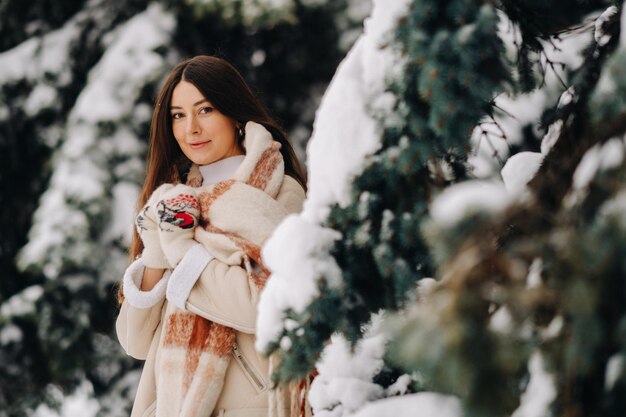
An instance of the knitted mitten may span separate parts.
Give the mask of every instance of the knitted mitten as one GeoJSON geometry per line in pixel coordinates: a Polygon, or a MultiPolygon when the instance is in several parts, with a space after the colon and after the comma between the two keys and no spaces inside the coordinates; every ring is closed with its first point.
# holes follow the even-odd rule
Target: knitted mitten
{"type": "Polygon", "coordinates": [[[161,199],[162,194],[174,187],[172,184],[163,184],[154,191],[144,206],[139,212],[135,219],[135,225],[138,233],[144,245],[144,249],[141,255],[141,262],[146,267],[160,269],[164,269],[169,268],[169,263],[162,250],[158,232],[158,219],[156,211],[157,202],[161,199]]]}
{"type": "Polygon", "coordinates": [[[198,244],[194,239],[194,232],[198,222],[200,211],[199,202],[196,195],[196,191],[190,186],[179,184],[162,195],[161,199],[157,204],[157,208],[159,231],[159,238],[166,257],[171,267],[175,267],[180,261],[191,247],[198,244]]]}

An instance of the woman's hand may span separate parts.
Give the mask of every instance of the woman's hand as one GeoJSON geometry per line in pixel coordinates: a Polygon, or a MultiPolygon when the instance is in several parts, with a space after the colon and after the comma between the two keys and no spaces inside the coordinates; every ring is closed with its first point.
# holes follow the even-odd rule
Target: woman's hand
{"type": "Polygon", "coordinates": [[[162,249],[171,267],[174,268],[180,261],[191,247],[199,243],[194,240],[194,232],[199,220],[200,211],[200,207],[195,189],[186,185],[180,184],[162,194],[161,199],[158,201],[156,209],[158,218],[158,231],[162,249]]]}
{"type": "Polygon", "coordinates": [[[149,268],[160,269],[169,268],[169,263],[162,250],[158,232],[158,219],[156,211],[156,206],[162,194],[174,187],[172,184],[163,184],[154,191],[143,208],[139,212],[135,219],[135,223],[137,231],[144,245],[144,249],[141,256],[141,260],[144,266],[149,268]]]}

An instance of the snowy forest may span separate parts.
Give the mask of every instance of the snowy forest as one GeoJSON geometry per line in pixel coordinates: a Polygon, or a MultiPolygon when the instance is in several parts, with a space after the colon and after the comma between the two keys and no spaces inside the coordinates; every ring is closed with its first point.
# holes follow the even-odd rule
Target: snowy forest
{"type": "Polygon", "coordinates": [[[308,193],[302,213],[286,217],[263,248],[263,258],[272,273],[259,302],[256,350],[281,357],[272,379],[277,385],[312,377],[308,399],[316,417],[581,417],[626,415],[626,34],[626,10],[618,0],[333,0],[67,0],[0,1],[0,417],[128,417],[142,364],[126,355],[115,338],[116,290],[126,266],[138,194],[144,179],[148,130],[156,93],[168,71],[182,59],[199,54],[217,55],[232,61],[284,127],[308,171],[308,193]]]}

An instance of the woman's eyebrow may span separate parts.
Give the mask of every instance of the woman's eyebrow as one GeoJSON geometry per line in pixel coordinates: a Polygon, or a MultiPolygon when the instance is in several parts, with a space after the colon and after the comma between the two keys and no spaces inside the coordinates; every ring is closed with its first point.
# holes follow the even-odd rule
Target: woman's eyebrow
{"type": "MultiPolygon", "coordinates": [[[[203,99],[193,103],[193,105],[194,107],[204,102],[208,102],[208,100],[207,99],[203,99]]],[[[170,106],[170,109],[182,109],[182,107],[176,106],[170,106]]]]}

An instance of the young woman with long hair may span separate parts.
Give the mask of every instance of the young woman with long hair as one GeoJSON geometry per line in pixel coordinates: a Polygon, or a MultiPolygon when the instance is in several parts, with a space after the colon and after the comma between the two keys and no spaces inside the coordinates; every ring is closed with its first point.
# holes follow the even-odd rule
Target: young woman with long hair
{"type": "Polygon", "coordinates": [[[179,63],[169,74],[157,98],[152,120],[146,178],[139,198],[135,232],[130,250],[131,264],[126,271],[118,296],[121,306],[116,326],[120,343],[129,355],[145,361],[131,416],[253,417],[305,415],[311,412],[297,393],[271,387],[268,359],[254,349],[257,301],[269,273],[261,258],[261,248],[275,227],[286,215],[300,211],[305,195],[305,174],[285,133],[272,118],[236,69],[225,60],[210,56],[197,56],[179,63]]]}

